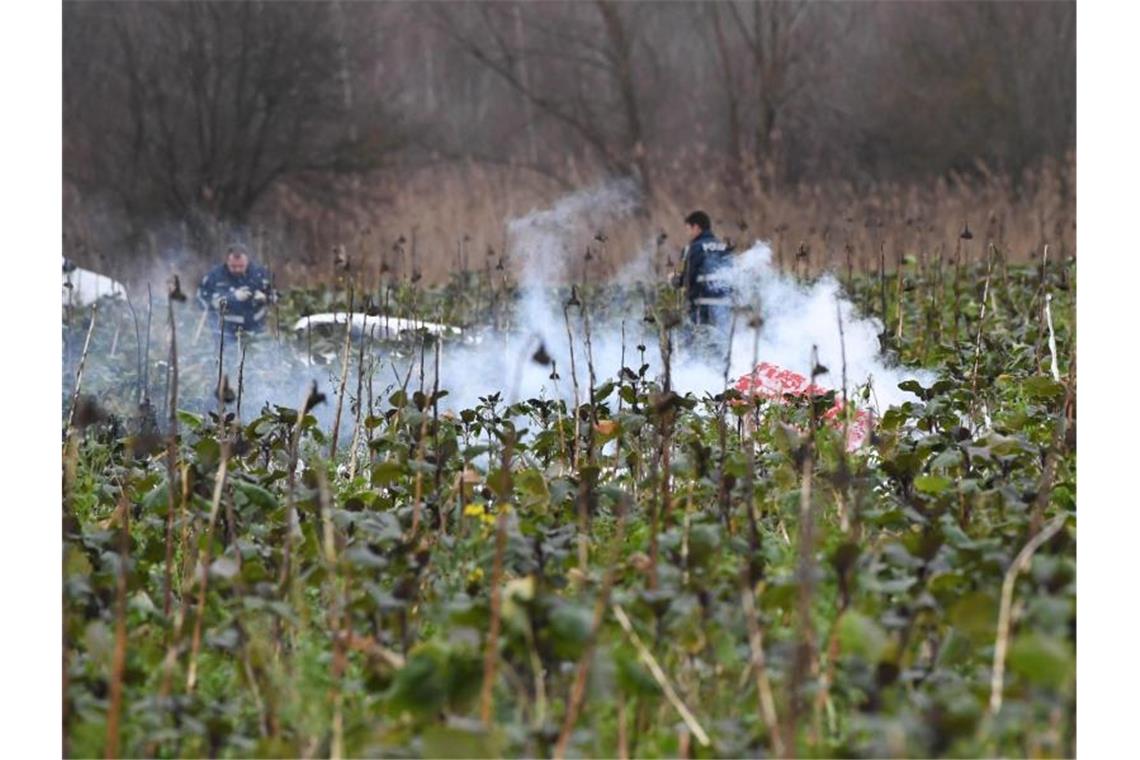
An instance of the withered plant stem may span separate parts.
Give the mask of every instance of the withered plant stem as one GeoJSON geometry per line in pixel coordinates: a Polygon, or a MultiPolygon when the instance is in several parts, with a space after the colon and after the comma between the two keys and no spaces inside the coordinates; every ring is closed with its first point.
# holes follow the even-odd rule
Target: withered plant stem
{"type": "Polygon", "coordinates": [[[991,692],[986,717],[993,718],[1001,708],[1004,679],[1004,669],[1011,624],[1011,614],[1014,586],[1018,575],[1029,567],[1033,554],[1063,528],[1068,516],[1063,514],[1058,516],[1041,531],[1034,535],[1022,549],[1011,564],[1004,576],[995,641],[991,685],[991,692]]]}
{"type": "Polygon", "coordinates": [[[1050,500],[1058,459],[1062,453],[1067,430],[1067,411],[1075,396],[1076,376],[1076,353],[1074,348],[1070,363],[1064,396],[1057,413],[1053,435],[1050,441],[1030,516],[1028,530],[1031,537],[1039,531],[1050,500]]]}
{"type": "Polygon", "coordinates": [[[79,362],[76,371],[74,387],[66,428],[66,432],[70,436],[72,432],[75,412],[81,391],[83,375],[87,357],[89,352],[92,334],[94,330],[98,305],[96,301],[91,307],[91,316],[79,362]]]}
{"type": "Polygon", "coordinates": [[[170,336],[169,364],[168,371],[169,381],[168,406],[169,413],[166,452],[166,460],[168,499],[166,520],[164,576],[164,598],[163,613],[168,619],[171,613],[174,546],[173,535],[174,519],[177,497],[176,482],[178,451],[178,417],[177,413],[179,382],[176,325],[174,317],[173,300],[168,297],[168,317],[170,336]]]}
{"type": "Polygon", "coordinates": [[[219,464],[216,474],[210,511],[207,519],[206,536],[201,553],[198,560],[196,573],[200,573],[194,627],[192,635],[186,689],[187,693],[193,692],[197,681],[197,658],[200,650],[205,604],[208,587],[209,572],[212,556],[213,535],[227,477],[230,447],[228,438],[222,438],[219,464]]]}
{"type": "Polygon", "coordinates": [[[579,467],[581,442],[580,429],[580,397],[579,386],[576,373],[576,365],[573,336],[568,315],[568,306],[563,306],[564,323],[567,331],[573,390],[574,390],[574,435],[573,458],[573,467],[576,471],[579,467]]]}
{"type": "Polygon", "coordinates": [[[993,267],[993,247],[991,246],[986,276],[983,288],[975,346],[975,353],[971,378],[971,396],[976,400],[978,375],[980,364],[980,360],[986,313],[987,298],[988,298],[993,267]]]}
{"type": "Polygon", "coordinates": [[[739,577],[739,582],[742,606],[749,633],[750,665],[756,682],[761,718],[768,731],[772,753],[775,757],[783,757],[786,753],[776,710],[775,701],[767,668],[763,640],[763,632],[755,605],[753,584],[748,563],[744,562],[739,577]]]}
{"type": "MultiPolygon", "coordinates": [[[[810,409],[808,432],[800,451],[802,457],[799,524],[799,542],[796,574],[798,587],[798,638],[789,685],[789,706],[788,725],[785,733],[793,747],[796,729],[803,707],[803,686],[808,674],[817,671],[815,665],[817,658],[814,625],[811,612],[815,591],[815,564],[814,557],[816,517],[813,504],[814,440],[818,425],[815,399],[809,391],[808,398],[810,409]]],[[[812,345],[810,380],[814,387],[819,364],[817,347],[812,345]]]]}
{"type": "MultiPolygon", "coordinates": [[[[105,757],[109,759],[120,757],[120,724],[122,711],[127,642],[126,606],[127,602],[127,575],[130,558],[130,500],[128,496],[129,477],[120,484],[121,490],[117,511],[120,521],[118,571],[116,575],[115,606],[115,635],[111,669],[109,676],[109,703],[106,726],[105,757]]],[[[132,459],[128,445],[124,461],[132,459]]]]}
{"type": "Polygon", "coordinates": [[[237,391],[235,411],[235,419],[236,425],[240,428],[242,421],[241,413],[244,384],[244,366],[247,352],[248,342],[243,331],[239,331],[237,335],[238,343],[240,348],[239,361],[237,391]]]}
{"type": "Polygon", "coordinates": [[[363,410],[364,405],[363,396],[364,387],[363,382],[365,362],[365,344],[368,336],[362,328],[360,339],[357,373],[356,399],[353,432],[350,448],[350,459],[348,477],[350,481],[355,478],[358,459],[358,451],[363,410]]]}
{"type": "Polygon", "coordinates": [[[734,532],[733,525],[730,514],[730,502],[731,496],[726,469],[727,455],[727,423],[728,393],[730,386],[730,378],[733,344],[736,326],[736,314],[734,310],[731,319],[723,370],[723,384],[721,400],[718,406],[718,443],[719,447],[718,476],[718,499],[723,523],[728,534],[732,536],[734,532]]]}
{"type": "Polygon", "coordinates": [[[147,283],[147,310],[144,353],[143,352],[142,375],[142,392],[141,401],[145,402],[149,401],[150,395],[149,376],[150,362],[149,353],[151,338],[151,331],[153,307],[153,301],[151,285],[147,283]]]}
{"type": "Polygon", "coordinates": [[[591,627],[582,654],[579,659],[571,689],[562,727],[553,754],[553,758],[563,758],[584,700],[590,667],[609,603],[617,566],[624,541],[626,517],[628,510],[628,496],[624,496],[618,501],[617,521],[601,586],[596,600],[591,627]]]}
{"type": "MultiPolygon", "coordinates": [[[[490,589],[490,618],[484,656],[484,663],[480,702],[480,718],[484,725],[489,728],[493,725],[494,686],[498,662],[498,642],[501,619],[503,572],[503,566],[507,540],[507,521],[509,506],[509,487],[499,499],[496,521],[496,539],[490,589]]],[[[513,441],[509,438],[504,442],[502,454],[502,472],[509,477],[513,441]]]]}
{"type": "Polygon", "coordinates": [[[708,736],[694,716],[677,695],[664,671],[656,659],[638,636],[622,606],[615,602],[610,605],[617,620],[637,652],[640,660],[646,665],[654,679],[661,688],[667,699],[677,712],[701,745],[707,747],[710,741],[708,736]]]}
{"type": "Polygon", "coordinates": [[[354,305],[353,300],[354,295],[350,285],[349,296],[349,304],[347,316],[345,337],[342,355],[342,365],[331,437],[329,458],[334,464],[337,450],[344,395],[347,383],[351,344],[351,333],[353,310],[354,305]]]}

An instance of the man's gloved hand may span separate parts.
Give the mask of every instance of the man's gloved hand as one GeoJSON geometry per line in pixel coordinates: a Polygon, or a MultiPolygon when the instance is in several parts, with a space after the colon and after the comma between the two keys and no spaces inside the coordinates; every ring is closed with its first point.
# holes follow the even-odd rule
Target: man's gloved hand
{"type": "Polygon", "coordinates": [[[233,290],[233,297],[236,301],[243,302],[250,299],[254,292],[247,286],[243,286],[233,290]]]}
{"type": "Polygon", "coordinates": [[[225,299],[222,294],[214,294],[210,299],[210,303],[211,307],[215,310],[220,310],[225,299]]]}
{"type": "Polygon", "coordinates": [[[255,303],[259,304],[263,304],[268,300],[268,296],[265,292],[260,290],[253,291],[253,299],[255,303]]]}

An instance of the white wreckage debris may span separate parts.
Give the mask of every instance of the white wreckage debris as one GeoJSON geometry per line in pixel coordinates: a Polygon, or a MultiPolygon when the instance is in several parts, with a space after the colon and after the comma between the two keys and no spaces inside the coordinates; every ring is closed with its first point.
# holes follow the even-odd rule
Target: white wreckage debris
{"type": "Polygon", "coordinates": [[[63,262],[62,281],[62,295],[63,305],[78,306],[91,304],[103,297],[126,297],[126,290],[124,285],[109,277],[77,266],[70,260],[65,258],[63,262]]]}
{"type": "MultiPolygon", "coordinates": [[[[456,326],[433,322],[380,315],[372,316],[355,312],[351,316],[351,332],[354,337],[369,336],[377,340],[386,341],[408,339],[427,334],[439,338],[463,338],[463,329],[456,326]]],[[[295,336],[302,337],[309,331],[331,333],[330,327],[344,325],[349,322],[349,315],[342,312],[312,314],[299,318],[292,327],[295,336]]]]}
{"type": "MultiPolygon", "coordinates": [[[[301,343],[312,343],[313,339],[330,337],[336,334],[343,335],[343,326],[349,324],[350,334],[354,340],[367,337],[381,344],[414,340],[427,337],[443,341],[455,341],[470,345],[480,343],[480,336],[454,325],[392,316],[352,313],[350,322],[349,315],[343,312],[330,312],[308,315],[300,318],[291,326],[294,337],[301,343]]],[[[325,348],[313,347],[305,351],[315,358],[319,356],[324,364],[334,360],[339,353],[339,348],[329,351],[325,348]]]]}

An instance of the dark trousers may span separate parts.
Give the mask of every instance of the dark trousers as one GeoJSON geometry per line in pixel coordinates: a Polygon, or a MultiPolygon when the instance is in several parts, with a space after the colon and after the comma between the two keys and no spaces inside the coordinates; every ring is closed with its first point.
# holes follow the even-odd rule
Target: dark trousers
{"type": "Polygon", "coordinates": [[[693,324],[717,326],[727,329],[729,317],[729,306],[725,305],[715,305],[690,303],[690,319],[693,324]]]}

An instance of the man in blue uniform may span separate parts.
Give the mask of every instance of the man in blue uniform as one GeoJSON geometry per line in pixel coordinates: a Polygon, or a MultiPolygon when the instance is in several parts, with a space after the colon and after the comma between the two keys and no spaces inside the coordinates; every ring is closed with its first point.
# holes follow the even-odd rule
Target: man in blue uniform
{"type": "Polygon", "coordinates": [[[225,262],[211,269],[203,278],[197,291],[197,300],[202,307],[214,314],[214,325],[217,326],[217,315],[221,315],[228,334],[234,334],[239,329],[249,332],[258,332],[264,328],[269,304],[276,300],[268,270],[252,263],[247,249],[241,243],[232,243],[227,248],[225,262]]]}
{"type": "Polygon", "coordinates": [[[691,321],[695,324],[719,326],[727,326],[731,301],[731,290],[723,271],[729,264],[729,247],[711,232],[711,222],[707,213],[697,210],[685,217],[686,232],[690,241],[682,253],[681,271],[674,276],[673,286],[684,288],[689,305],[691,321]]]}

